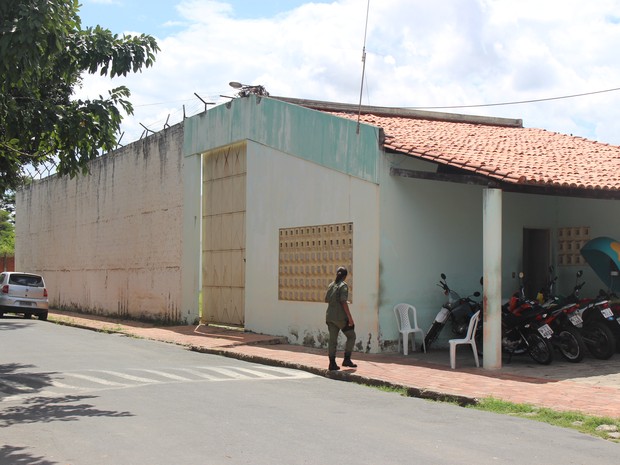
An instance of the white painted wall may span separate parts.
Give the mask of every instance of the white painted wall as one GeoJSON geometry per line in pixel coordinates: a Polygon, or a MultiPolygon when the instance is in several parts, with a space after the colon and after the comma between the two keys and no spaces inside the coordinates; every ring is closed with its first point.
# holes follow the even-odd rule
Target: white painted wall
{"type": "Polygon", "coordinates": [[[247,156],[247,175],[246,312],[245,328],[256,332],[287,336],[292,343],[321,346],[327,346],[327,329],[325,322],[326,304],[320,303],[278,301],[279,229],[300,226],[353,222],[353,242],[354,293],[351,309],[356,323],[357,341],[356,350],[378,351],[377,309],[379,240],[379,190],[378,185],[248,141],[247,156]]]}
{"type": "Polygon", "coordinates": [[[74,178],[52,176],[18,192],[16,198],[16,265],[20,270],[43,273],[48,287],[51,307],[105,314],[115,314],[174,321],[194,321],[198,309],[183,309],[181,295],[181,259],[183,200],[182,155],[183,127],[178,125],[96,159],[90,164],[91,174],[74,178]]]}
{"type": "Polygon", "coordinates": [[[387,154],[382,160],[381,179],[381,291],[379,309],[381,337],[386,349],[393,348],[398,334],[393,308],[399,302],[406,302],[415,306],[418,311],[418,322],[425,330],[429,327],[445,298],[440,288],[436,286],[442,272],[447,275],[449,285],[464,296],[481,290],[479,280],[482,275],[482,187],[393,176],[389,174],[390,166],[412,170],[428,171],[434,169],[432,164],[399,155],[387,154]]]}

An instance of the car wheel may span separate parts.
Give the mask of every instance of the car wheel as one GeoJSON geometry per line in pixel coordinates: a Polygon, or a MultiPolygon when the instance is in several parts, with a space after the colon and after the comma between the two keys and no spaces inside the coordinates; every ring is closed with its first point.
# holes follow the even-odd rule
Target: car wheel
{"type": "Polygon", "coordinates": [[[24,313],[24,318],[26,319],[30,319],[32,318],[32,314],[30,313],[24,313]]]}
{"type": "Polygon", "coordinates": [[[39,320],[46,321],[47,321],[48,317],[48,312],[43,313],[39,314],[39,320]]]}

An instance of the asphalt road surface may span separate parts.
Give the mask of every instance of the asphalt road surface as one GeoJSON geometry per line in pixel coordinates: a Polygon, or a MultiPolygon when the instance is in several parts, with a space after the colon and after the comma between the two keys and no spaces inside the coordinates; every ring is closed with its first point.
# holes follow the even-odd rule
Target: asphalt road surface
{"type": "Polygon", "coordinates": [[[451,405],[409,398],[363,386],[323,378],[301,371],[271,367],[220,357],[190,352],[178,346],[56,325],[46,321],[0,318],[0,465],[74,465],[333,464],[534,464],[617,464],[620,445],[529,420],[491,414],[451,405]]]}

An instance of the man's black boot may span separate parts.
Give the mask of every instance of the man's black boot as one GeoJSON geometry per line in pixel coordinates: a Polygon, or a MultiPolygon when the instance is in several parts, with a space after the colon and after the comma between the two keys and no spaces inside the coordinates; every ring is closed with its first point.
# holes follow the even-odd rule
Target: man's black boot
{"type": "Polygon", "coordinates": [[[351,352],[345,352],[343,361],[342,366],[346,367],[350,367],[354,368],[358,366],[357,365],[351,361],[351,352]]]}
{"type": "Polygon", "coordinates": [[[337,364],[335,359],[335,355],[334,357],[330,356],[329,359],[329,366],[328,370],[333,371],[339,370],[340,368],[337,364]]]}

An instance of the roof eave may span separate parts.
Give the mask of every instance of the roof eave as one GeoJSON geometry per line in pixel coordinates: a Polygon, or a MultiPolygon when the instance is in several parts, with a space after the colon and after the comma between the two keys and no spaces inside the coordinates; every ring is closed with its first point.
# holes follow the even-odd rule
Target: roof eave
{"type": "Polygon", "coordinates": [[[327,112],[336,112],[356,114],[371,114],[379,116],[406,117],[406,118],[475,124],[509,127],[522,128],[523,124],[522,119],[491,117],[427,111],[404,108],[399,108],[361,105],[332,102],[310,100],[276,96],[272,98],[297,105],[316,110],[327,112]]]}
{"type": "MultiPolygon", "coordinates": [[[[498,188],[506,192],[541,195],[587,198],[596,199],[620,200],[620,190],[595,188],[593,187],[565,186],[549,183],[540,183],[524,180],[520,178],[489,173],[485,173],[479,170],[470,170],[466,168],[459,169],[452,167],[451,171],[425,171],[413,170],[391,167],[389,175],[410,178],[465,184],[493,188],[498,188]]],[[[433,162],[440,166],[449,166],[439,162],[433,162]]]]}

